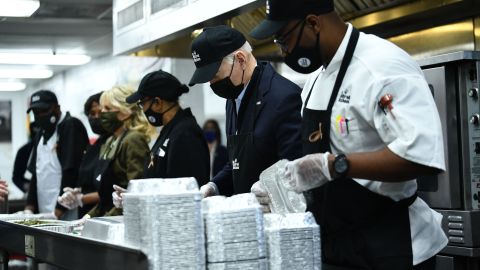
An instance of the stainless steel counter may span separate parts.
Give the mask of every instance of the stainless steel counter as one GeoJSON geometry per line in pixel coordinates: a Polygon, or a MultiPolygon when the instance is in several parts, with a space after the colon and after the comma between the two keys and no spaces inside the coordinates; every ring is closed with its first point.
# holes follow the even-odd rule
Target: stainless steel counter
{"type": "Polygon", "coordinates": [[[0,252],[3,258],[0,258],[0,262],[3,262],[3,268],[6,269],[5,257],[10,253],[27,255],[39,261],[49,263],[65,269],[123,269],[127,270],[136,269],[148,269],[148,261],[146,256],[139,250],[84,238],[65,234],[61,234],[2,221],[0,221],[0,252]]]}

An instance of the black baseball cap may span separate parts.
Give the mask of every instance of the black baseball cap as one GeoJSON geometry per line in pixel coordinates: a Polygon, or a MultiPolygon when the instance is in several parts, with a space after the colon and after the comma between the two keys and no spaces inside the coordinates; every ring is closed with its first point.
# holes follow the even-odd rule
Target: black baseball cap
{"type": "Polygon", "coordinates": [[[143,77],[138,88],[137,92],[134,93],[126,98],[126,102],[130,104],[134,103],[147,97],[158,97],[164,100],[171,101],[176,101],[182,93],[187,93],[189,89],[186,85],[181,83],[176,77],[169,73],[162,70],[160,70],[149,73],[143,77]]]}
{"type": "Polygon", "coordinates": [[[201,34],[195,39],[193,41],[191,46],[192,56],[196,69],[189,83],[190,86],[199,83],[206,83],[212,79],[220,68],[223,58],[241,47],[245,44],[246,39],[242,33],[237,30],[225,25],[220,25],[218,26],[205,28],[201,34]]]}
{"type": "Polygon", "coordinates": [[[30,105],[27,111],[27,113],[34,109],[47,109],[51,107],[51,105],[58,105],[58,101],[56,95],[52,92],[48,90],[40,90],[34,93],[33,93],[30,99],[30,105]]]}
{"type": "Polygon", "coordinates": [[[277,33],[291,20],[300,19],[304,19],[307,15],[312,14],[319,15],[328,13],[334,10],[334,5],[333,0],[267,0],[266,5],[266,19],[262,22],[250,32],[250,36],[258,40],[269,38],[277,33]]]}

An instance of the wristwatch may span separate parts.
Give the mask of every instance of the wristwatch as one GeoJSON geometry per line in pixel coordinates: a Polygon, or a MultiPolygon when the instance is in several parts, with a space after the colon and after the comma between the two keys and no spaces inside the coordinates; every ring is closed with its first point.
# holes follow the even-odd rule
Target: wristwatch
{"type": "Polygon", "coordinates": [[[349,168],[349,163],[345,154],[340,154],[336,156],[334,161],[333,162],[334,179],[336,179],[345,178],[348,172],[349,168]]]}

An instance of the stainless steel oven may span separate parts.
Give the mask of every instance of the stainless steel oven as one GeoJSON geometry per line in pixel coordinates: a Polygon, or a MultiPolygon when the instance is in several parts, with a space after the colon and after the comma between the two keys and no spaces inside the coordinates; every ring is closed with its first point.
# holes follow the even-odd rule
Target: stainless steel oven
{"type": "Polygon", "coordinates": [[[446,168],[446,172],[434,177],[423,177],[418,180],[419,195],[433,208],[440,212],[444,216],[443,227],[449,239],[449,244],[437,258],[438,264],[444,266],[437,269],[480,269],[480,209],[480,110],[480,52],[464,51],[436,56],[420,60],[419,63],[422,68],[435,100],[439,112],[443,130],[446,168]]]}

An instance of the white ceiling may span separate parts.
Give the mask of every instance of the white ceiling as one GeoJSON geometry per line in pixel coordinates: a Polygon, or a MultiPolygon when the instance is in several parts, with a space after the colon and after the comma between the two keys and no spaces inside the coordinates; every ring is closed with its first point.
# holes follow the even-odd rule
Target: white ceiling
{"type": "MultiPolygon", "coordinates": [[[[40,0],[40,8],[29,18],[0,17],[0,52],[14,52],[72,54],[87,54],[93,58],[105,55],[111,54],[112,50],[112,0],[40,0]]],[[[65,66],[53,66],[47,67],[57,73],[71,67],[65,66]]],[[[21,68],[29,68],[24,65],[20,66],[4,65],[0,64],[0,68],[10,67],[21,68]]],[[[39,80],[20,80],[30,85],[35,84],[39,80]]]]}

